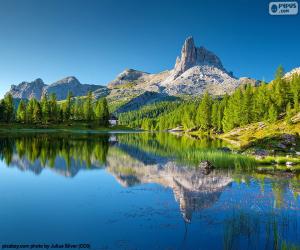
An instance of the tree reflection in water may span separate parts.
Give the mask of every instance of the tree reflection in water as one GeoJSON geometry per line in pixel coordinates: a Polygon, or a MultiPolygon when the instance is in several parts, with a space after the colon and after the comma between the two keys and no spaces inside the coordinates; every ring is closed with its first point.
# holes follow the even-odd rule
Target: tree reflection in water
{"type": "MultiPolygon", "coordinates": [[[[148,183],[156,183],[173,190],[174,196],[186,225],[192,222],[193,214],[209,210],[219,203],[223,193],[231,188],[233,184],[251,187],[253,180],[261,186],[259,192],[263,195],[267,192],[272,192],[273,205],[262,209],[268,210],[268,213],[255,212],[245,209],[238,209],[232,205],[232,211],[223,221],[224,249],[235,249],[242,244],[248,244],[246,248],[255,249],[262,246],[261,242],[264,242],[264,248],[278,249],[291,246],[288,237],[292,230],[299,232],[297,225],[297,219],[279,212],[289,208],[292,202],[286,198],[289,193],[293,193],[295,202],[297,203],[300,187],[299,176],[285,178],[255,173],[253,160],[243,156],[238,156],[218,150],[224,145],[219,141],[212,141],[208,139],[198,140],[166,134],[127,134],[113,135],[105,134],[39,133],[41,134],[1,135],[0,146],[0,157],[7,166],[14,166],[23,171],[31,171],[38,175],[46,168],[50,169],[61,175],[68,177],[74,177],[81,170],[87,170],[104,169],[114,176],[119,183],[125,187],[148,183]],[[218,168],[208,174],[203,173],[197,166],[203,160],[209,160],[218,168]]],[[[263,196],[267,200],[272,198],[263,196]]],[[[188,229],[185,237],[188,237],[188,229]]]]}

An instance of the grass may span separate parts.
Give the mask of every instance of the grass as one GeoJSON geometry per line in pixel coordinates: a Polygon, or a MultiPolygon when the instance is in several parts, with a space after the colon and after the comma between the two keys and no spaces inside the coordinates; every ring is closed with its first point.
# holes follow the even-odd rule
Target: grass
{"type": "Polygon", "coordinates": [[[46,125],[40,124],[32,124],[10,123],[0,123],[0,130],[1,132],[14,131],[35,130],[33,131],[44,130],[69,130],[76,131],[83,130],[100,131],[107,132],[111,131],[115,131],[124,130],[129,131],[133,130],[129,128],[124,126],[119,125],[111,127],[107,127],[99,126],[99,125],[95,123],[79,122],[71,122],[73,123],[65,124],[52,124],[50,123],[46,125]]]}
{"type": "Polygon", "coordinates": [[[218,137],[229,142],[238,147],[246,147],[250,145],[254,142],[261,141],[262,143],[265,138],[275,138],[282,134],[289,134],[300,135],[300,119],[297,118],[300,116],[300,112],[291,119],[295,122],[290,124],[283,120],[280,120],[272,124],[264,122],[260,122],[251,124],[246,126],[234,129],[227,133],[223,134],[218,137]]]}
{"type": "Polygon", "coordinates": [[[239,170],[243,169],[247,170],[251,170],[257,167],[257,162],[254,157],[245,156],[245,155],[231,153],[223,152],[219,150],[215,150],[211,149],[212,150],[190,150],[184,153],[184,157],[183,155],[178,157],[180,162],[185,162],[187,161],[193,165],[199,165],[200,162],[208,160],[209,161],[217,168],[229,169],[231,168],[239,170]]]}
{"type": "Polygon", "coordinates": [[[263,165],[268,165],[275,164],[282,165],[286,165],[287,162],[292,162],[294,164],[300,164],[300,158],[282,157],[276,157],[268,156],[262,159],[258,159],[257,162],[263,165]]]}

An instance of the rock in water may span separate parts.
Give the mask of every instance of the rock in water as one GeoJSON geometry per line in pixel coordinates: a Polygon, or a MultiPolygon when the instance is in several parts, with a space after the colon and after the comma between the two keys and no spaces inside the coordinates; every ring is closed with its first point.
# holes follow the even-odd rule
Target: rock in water
{"type": "Polygon", "coordinates": [[[201,163],[200,161],[199,167],[198,165],[200,171],[204,174],[206,175],[210,173],[211,173],[211,172],[214,168],[213,164],[209,161],[202,161],[201,163]]]}

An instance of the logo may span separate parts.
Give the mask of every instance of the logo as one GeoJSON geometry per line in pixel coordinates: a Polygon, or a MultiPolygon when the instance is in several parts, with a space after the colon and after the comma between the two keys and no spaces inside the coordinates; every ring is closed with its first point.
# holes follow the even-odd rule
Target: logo
{"type": "Polygon", "coordinates": [[[269,5],[269,14],[272,15],[297,15],[298,13],[298,2],[294,1],[292,2],[270,2],[269,5]]]}

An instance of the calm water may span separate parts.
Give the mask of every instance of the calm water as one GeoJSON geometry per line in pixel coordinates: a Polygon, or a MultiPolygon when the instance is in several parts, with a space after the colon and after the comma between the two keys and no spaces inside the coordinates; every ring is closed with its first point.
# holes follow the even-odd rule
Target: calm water
{"type": "Polygon", "coordinates": [[[300,246],[300,176],[290,176],[264,175],[253,172],[253,160],[240,156],[234,156],[219,149],[224,146],[220,141],[198,140],[166,134],[61,134],[55,133],[47,134],[20,133],[8,135],[0,135],[0,244],[13,244],[54,243],[90,244],[92,249],[282,249],[300,246]],[[208,173],[202,173],[197,166],[201,160],[211,160],[218,169],[208,173]]]}

